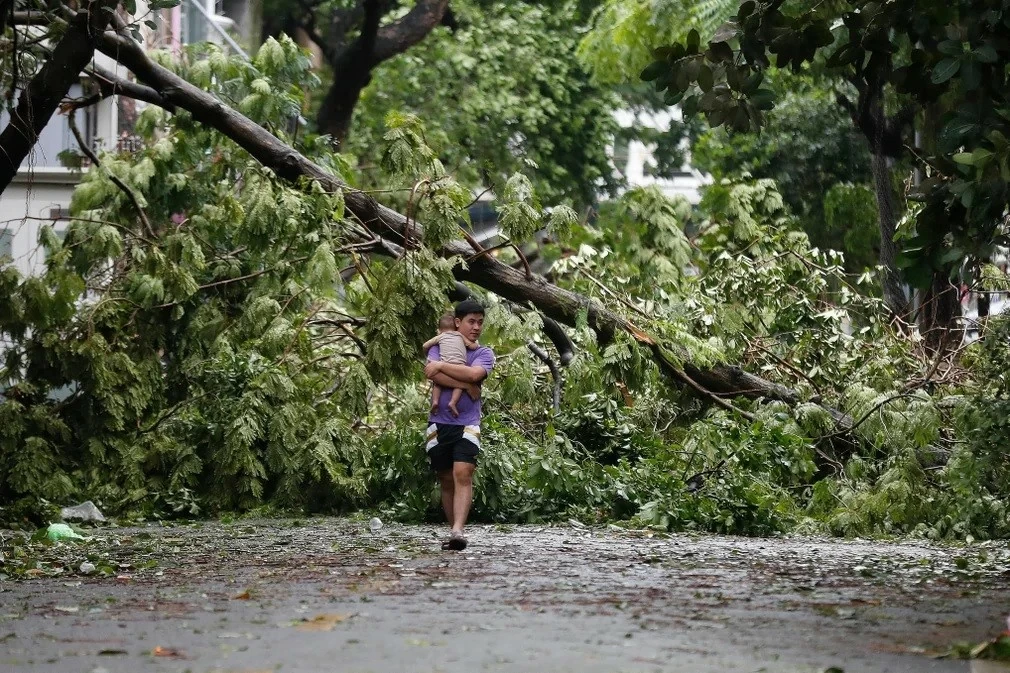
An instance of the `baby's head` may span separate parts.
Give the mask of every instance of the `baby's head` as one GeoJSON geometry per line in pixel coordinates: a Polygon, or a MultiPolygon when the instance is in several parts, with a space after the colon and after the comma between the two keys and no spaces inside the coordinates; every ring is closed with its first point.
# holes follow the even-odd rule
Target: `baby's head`
{"type": "Polygon", "coordinates": [[[455,319],[454,314],[450,312],[441,316],[438,323],[438,329],[439,333],[447,332],[456,330],[455,319]]]}

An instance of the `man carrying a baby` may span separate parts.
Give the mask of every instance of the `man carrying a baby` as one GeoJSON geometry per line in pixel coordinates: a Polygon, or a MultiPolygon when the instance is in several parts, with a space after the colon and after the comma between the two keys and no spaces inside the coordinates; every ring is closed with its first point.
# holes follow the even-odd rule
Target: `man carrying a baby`
{"type": "Polygon", "coordinates": [[[442,504],[451,528],[449,540],[442,545],[444,549],[463,550],[467,544],[463,530],[472,502],[472,480],[480,447],[481,397],[480,385],[494,367],[495,357],[491,349],[478,343],[484,321],[484,308],[474,300],[465,300],[456,305],[453,317],[454,330],[448,330],[448,321],[439,323],[439,335],[425,344],[428,351],[425,375],[439,391],[433,394],[426,445],[430,462],[439,479],[442,504]]]}

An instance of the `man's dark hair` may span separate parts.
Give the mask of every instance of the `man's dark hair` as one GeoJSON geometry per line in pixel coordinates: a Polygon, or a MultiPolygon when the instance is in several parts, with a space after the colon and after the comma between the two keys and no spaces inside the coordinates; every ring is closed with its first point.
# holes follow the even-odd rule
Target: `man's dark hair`
{"type": "Polygon", "coordinates": [[[467,299],[458,303],[455,308],[455,318],[462,319],[471,314],[485,315],[485,311],[484,307],[476,301],[471,299],[467,299]]]}

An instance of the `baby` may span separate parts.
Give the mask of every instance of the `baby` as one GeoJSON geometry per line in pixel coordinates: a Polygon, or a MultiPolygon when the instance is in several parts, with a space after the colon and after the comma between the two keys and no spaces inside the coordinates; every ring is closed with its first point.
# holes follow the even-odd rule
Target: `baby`
{"type": "MultiPolygon", "coordinates": [[[[440,319],[438,325],[438,334],[423,344],[423,351],[426,352],[435,345],[439,345],[440,360],[447,363],[465,365],[467,364],[466,351],[477,348],[478,344],[467,339],[456,330],[455,319],[453,313],[446,313],[440,319]]],[[[464,391],[460,388],[453,388],[451,398],[447,405],[454,418],[459,415],[457,405],[464,391]]],[[[437,412],[441,393],[441,387],[433,383],[431,412],[437,412]]]]}

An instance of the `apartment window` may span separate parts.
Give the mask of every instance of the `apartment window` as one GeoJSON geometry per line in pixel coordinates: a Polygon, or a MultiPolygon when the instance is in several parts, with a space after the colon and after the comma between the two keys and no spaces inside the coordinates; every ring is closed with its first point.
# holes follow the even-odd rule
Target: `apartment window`
{"type": "MultiPolygon", "coordinates": [[[[67,116],[62,114],[55,114],[40,134],[37,142],[30,153],[21,164],[22,169],[42,169],[61,168],[60,153],[69,150],[79,153],[79,146],[70,128],[67,116]]],[[[76,119],[79,128],[86,142],[93,143],[97,121],[93,105],[78,112],[76,119]]],[[[68,98],[78,98],[84,95],[83,87],[79,84],[74,84],[68,92],[68,98]]],[[[0,127],[6,127],[10,120],[10,112],[5,109],[0,112],[0,127]]],[[[16,96],[20,99],[21,91],[16,96]]]]}
{"type": "Polygon", "coordinates": [[[181,4],[182,42],[185,44],[192,44],[202,42],[208,40],[208,33],[207,18],[193,5],[198,4],[202,7],[206,8],[206,3],[202,0],[182,0],[181,4]]]}
{"type": "Polygon", "coordinates": [[[14,233],[12,230],[4,228],[5,229],[0,229],[0,262],[9,262],[13,260],[13,243],[14,233]]]}

